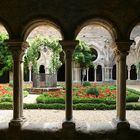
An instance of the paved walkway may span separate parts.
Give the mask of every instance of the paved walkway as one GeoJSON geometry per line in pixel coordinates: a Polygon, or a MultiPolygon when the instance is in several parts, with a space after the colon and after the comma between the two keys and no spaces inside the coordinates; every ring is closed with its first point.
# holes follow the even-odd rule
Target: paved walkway
{"type": "MultiPolygon", "coordinates": [[[[111,122],[114,117],[115,119],[116,115],[116,110],[96,110],[76,110],[73,111],[73,116],[76,121],[79,122],[96,123],[102,123],[111,122]]],[[[24,110],[24,115],[27,120],[31,123],[35,123],[52,122],[60,122],[64,121],[65,115],[65,111],[63,110],[53,110],[43,109],[40,109],[36,110],[24,110]]],[[[140,124],[140,111],[125,111],[127,112],[126,117],[128,121],[137,123],[138,121],[140,124]]],[[[9,122],[12,118],[12,110],[0,110],[0,122],[9,122]]]]}
{"type": "Polygon", "coordinates": [[[139,91],[140,91],[140,85],[127,85],[127,88],[133,89],[139,91]]]}
{"type": "Polygon", "coordinates": [[[40,95],[30,94],[22,100],[24,101],[22,102],[27,103],[36,103],[36,98],[40,95]]]}

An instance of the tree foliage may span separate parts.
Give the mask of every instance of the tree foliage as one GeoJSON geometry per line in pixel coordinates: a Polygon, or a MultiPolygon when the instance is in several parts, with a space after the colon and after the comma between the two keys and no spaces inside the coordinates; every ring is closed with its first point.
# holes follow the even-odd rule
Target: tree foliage
{"type": "Polygon", "coordinates": [[[73,57],[74,61],[80,64],[81,68],[84,68],[82,69],[86,68],[93,67],[93,61],[95,56],[90,49],[90,48],[87,43],[83,41],[79,41],[79,45],[76,47],[73,57]]]}
{"type": "Polygon", "coordinates": [[[2,68],[0,70],[0,76],[4,74],[4,72],[11,70],[13,65],[13,61],[11,53],[8,49],[8,48],[4,42],[7,38],[8,40],[8,34],[4,33],[0,33],[0,64],[2,68]]]}

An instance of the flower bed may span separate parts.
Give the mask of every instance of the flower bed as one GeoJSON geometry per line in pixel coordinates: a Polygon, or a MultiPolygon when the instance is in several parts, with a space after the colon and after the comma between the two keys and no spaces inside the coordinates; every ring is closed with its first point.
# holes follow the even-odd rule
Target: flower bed
{"type": "MultiPolygon", "coordinates": [[[[9,84],[1,84],[0,87],[0,103],[8,102],[12,102],[13,100],[13,87],[8,85],[9,84]]],[[[29,92],[28,94],[28,91],[25,90],[23,93],[25,98],[27,95],[28,97],[29,92]]]]}
{"type": "MultiPolygon", "coordinates": [[[[94,84],[89,85],[91,86],[73,85],[73,108],[76,109],[115,109],[116,99],[116,86],[114,85],[110,85],[104,84],[100,85],[94,84]]],[[[46,104],[47,107],[52,106],[49,104],[54,104],[55,108],[57,108],[57,106],[62,108],[62,107],[65,103],[65,99],[66,91],[64,90],[54,92],[52,91],[45,93],[36,98],[38,104],[46,104]]],[[[140,95],[136,94],[134,93],[136,92],[127,90],[126,101],[127,102],[138,102],[139,96],[140,95]]]]}

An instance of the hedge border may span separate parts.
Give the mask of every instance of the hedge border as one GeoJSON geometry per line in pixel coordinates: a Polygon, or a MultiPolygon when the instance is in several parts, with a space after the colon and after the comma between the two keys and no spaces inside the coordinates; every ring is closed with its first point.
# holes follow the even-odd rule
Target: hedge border
{"type": "MultiPolygon", "coordinates": [[[[89,103],[83,104],[84,103],[80,103],[78,104],[74,104],[73,107],[74,110],[111,110],[116,109],[116,105],[107,105],[103,103],[99,104],[93,104],[89,103]]],[[[59,104],[53,103],[55,104],[24,104],[24,109],[58,109],[62,110],[62,109],[64,110],[65,109],[65,105],[63,104],[59,104]]],[[[126,110],[140,110],[140,104],[126,104],[126,110]]],[[[0,109],[4,109],[6,110],[14,108],[12,107],[14,106],[10,103],[6,102],[4,103],[0,103],[0,109]]]]}

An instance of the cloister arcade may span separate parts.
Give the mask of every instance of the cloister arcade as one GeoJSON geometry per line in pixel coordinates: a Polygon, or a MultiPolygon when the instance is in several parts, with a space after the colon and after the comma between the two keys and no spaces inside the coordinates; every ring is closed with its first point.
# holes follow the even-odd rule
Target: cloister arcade
{"type": "MultiPolygon", "coordinates": [[[[121,140],[134,138],[138,140],[140,136],[140,124],[131,124],[126,116],[126,101],[125,103],[126,95],[126,79],[138,81],[139,79],[139,70],[140,46],[139,5],[139,1],[128,2],[122,1],[108,1],[104,2],[88,0],[90,1],[72,1],[64,2],[63,0],[58,3],[57,1],[28,1],[26,0],[19,2],[15,0],[7,2],[2,0],[0,7],[0,22],[8,33],[9,39],[5,41],[13,57],[13,100],[13,117],[8,125],[0,124],[0,139],[7,140],[22,140],[35,139],[33,140],[42,139],[65,139],[69,140],[80,139],[119,139],[121,140]],[[61,122],[62,129],[58,131],[52,130],[52,125],[48,124],[46,125],[46,122],[42,125],[37,126],[33,124],[28,124],[23,112],[23,58],[26,51],[30,46],[28,42],[28,38],[33,29],[43,25],[49,25],[54,29],[53,32],[59,33],[59,42],[65,54],[65,81],[66,87],[65,110],[65,119],[61,122]],[[93,127],[92,123],[77,129],[73,114],[72,85],[73,80],[77,81],[80,80],[80,67],[73,63],[72,59],[72,55],[78,43],[79,43],[78,38],[87,42],[91,48],[94,48],[98,54],[97,58],[94,62],[95,64],[94,69],[87,69],[88,75],[86,80],[93,81],[105,81],[116,80],[117,91],[116,106],[116,114],[115,118],[112,118],[112,122],[105,125],[103,124],[97,124],[93,127]],[[91,34],[87,34],[89,30],[91,34]]],[[[39,65],[44,65],[43,63],[39,65]]]]}

